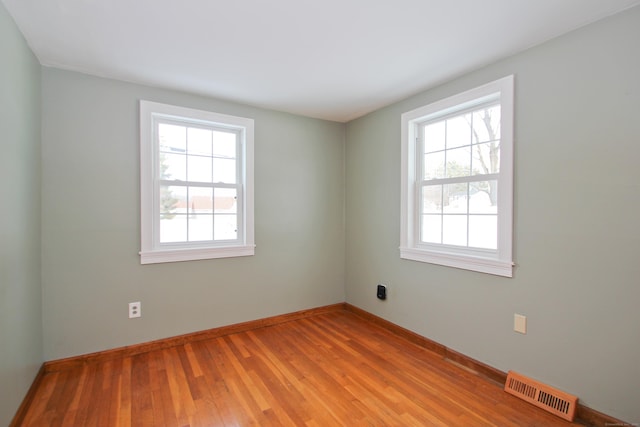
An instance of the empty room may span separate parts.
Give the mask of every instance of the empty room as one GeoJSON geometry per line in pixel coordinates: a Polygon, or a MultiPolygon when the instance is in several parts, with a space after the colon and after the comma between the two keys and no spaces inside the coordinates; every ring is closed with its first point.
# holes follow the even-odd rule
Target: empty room
{"type": "Polygon", "coordinates": [[[640,0],[474,0],[327,1],[197,1],[0,0],[0,426],[500,426],[640,426],[640,5],[640,0]]]}

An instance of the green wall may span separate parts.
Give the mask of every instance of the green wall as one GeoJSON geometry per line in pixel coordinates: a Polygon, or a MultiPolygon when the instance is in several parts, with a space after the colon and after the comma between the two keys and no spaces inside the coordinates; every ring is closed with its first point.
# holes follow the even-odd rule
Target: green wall
{"type": "Polygon", "coordinates": [[[503,371],[514,369],[577,395],[585,405],[632,422],[640,421],[639,391],[640,377],[640,224],[640,77],[640,6],[581,29],[348,123],[346,137],[347,301],[503,371]],[[512,279],[399,259],[400,205],[400,115],[404,112],[510,74],[515,74],[515,271],[512,279]],[[528,335],[512,332],[514,312],[528,316],[528,335]],[[375,298],[376,283],[389,284],[389,298],[383,302],[375,298]]]}
{"type": "Polygon", "coordinates": [[[44,352],[48,360],[98,351],[344,301],[344,125],[249,107],[198,96],[93,77],[57,69],[43,68],[42,107],[42,174],[43,186],[42,209],[44,352]],[[255,256],[162,264],[140,265],[139,139],[138,102],[142,99],[252,118],[255,122],[255,256]],[[142,319],[128,319],[128,302],[142,301],[142,319]]]}
{"type": "Polygon", "coordinates": [[[0,183],[0,304],[0,426],[9,424],[43,361],[42,337],[40,253],[40,66],[4,6],[0,3],[0,56],[2,60],[0,67],[0,183]]]}

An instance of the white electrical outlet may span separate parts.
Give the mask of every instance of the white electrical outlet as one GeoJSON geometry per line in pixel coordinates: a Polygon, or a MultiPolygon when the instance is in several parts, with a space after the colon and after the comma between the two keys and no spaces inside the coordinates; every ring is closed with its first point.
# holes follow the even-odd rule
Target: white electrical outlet
{"type": "Polygon", "coordinates": [[[514,331],[519,333],[526,334],[526,316],[518,314],[514,314],[514,331]]]}
{"type": "Polygon", "coordinates": [[[129,303],[129,318],[136,318],[141,317],[141,302],[133,302],[129,303]]]}

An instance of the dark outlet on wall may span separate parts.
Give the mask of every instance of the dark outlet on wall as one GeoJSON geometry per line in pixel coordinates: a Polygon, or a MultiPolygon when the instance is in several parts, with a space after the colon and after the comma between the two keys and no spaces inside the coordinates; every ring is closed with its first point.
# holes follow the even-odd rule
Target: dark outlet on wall
{"type": "Polygon", "coordinates": [[[385,285],[379,284],[377,286],[377,298],[383,300],[385,300],[387,296],[387,290],[385,285]]]}

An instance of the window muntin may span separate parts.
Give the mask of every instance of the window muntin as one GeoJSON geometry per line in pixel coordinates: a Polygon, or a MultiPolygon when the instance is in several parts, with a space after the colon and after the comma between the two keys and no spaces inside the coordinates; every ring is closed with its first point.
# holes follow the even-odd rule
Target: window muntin
{"type": "Polygon", "coordinates": [[[141,101],[141,214],[142,238],[141,263],[148,263],[249,255],[253,255],[253,194],[252,190],[253,142],[253,120],[145,101],[141,101]]]}
{"type": "Polygon", "coordinates": [[[513,75],[417,109],[402,115],[402,189],[401,258],[445,265],[511,277],[512,273],[513,103],[513,75]]]}

